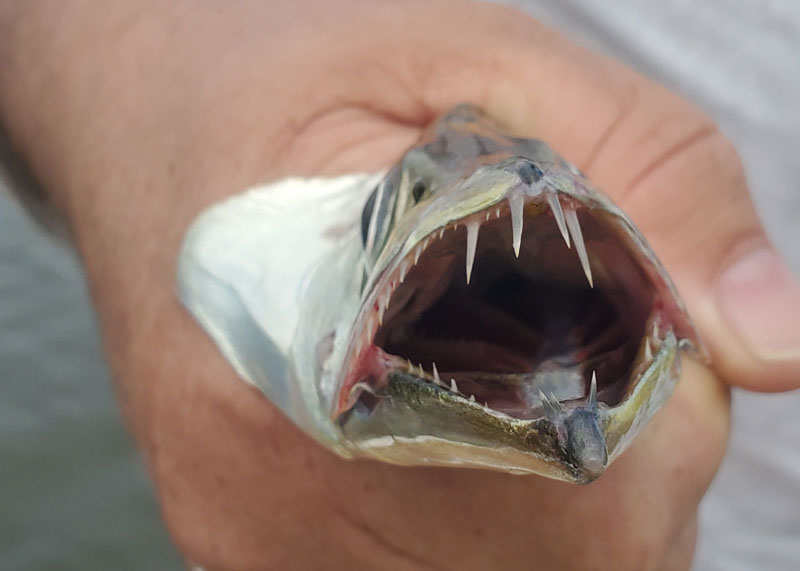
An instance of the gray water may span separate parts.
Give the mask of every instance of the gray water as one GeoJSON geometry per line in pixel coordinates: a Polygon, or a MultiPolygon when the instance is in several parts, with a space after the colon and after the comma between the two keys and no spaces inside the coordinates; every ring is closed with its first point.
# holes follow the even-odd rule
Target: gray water
{"type": "MultiPolygon", "coordinates": [[[[149,482],[118,417],[80,269],[70,253],[44,239],[0,191],[0,571],[79,570],[169,570],[182,568],[180,559],[166,538],[149,482]]],[[[622,0],[594,3],[584,0],[514,0],[536,15],[565,30],[593,48],[608,52],[674,88],[706,109],[739,147],[759,209],[770,234],[796,271],[800,270],[800,6],[795,0],[722,0],[655,2],[622,0]]],[[[735,394],[735,420],[728,458],[701,508],[701,532],[696,569],[700,571],[746,570],[775,571],[797,568],[800,550],[800,392],[784,395],[735,394]]]]}
{"type": "Polygon", "coordinates": [[[182,569],[181,561],[166,536],[151,489],[140,460],[120,422],[79,265],[69,251],[45,238],[22,214],[16,204],[0,191],[0,569],[5,571],[88,570],[136,571],[182,569]]]}

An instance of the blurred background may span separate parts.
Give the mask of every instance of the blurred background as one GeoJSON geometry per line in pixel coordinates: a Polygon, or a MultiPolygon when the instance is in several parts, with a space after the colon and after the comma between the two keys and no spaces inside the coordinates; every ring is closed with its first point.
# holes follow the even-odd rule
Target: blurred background
{"type": "MultiPolygon", "coordinates": [[[[69,250],[46,239],[7,196],[0,192],[0,570],[178,570],[183,566],[165,534],[149,482],[119,418],[79,264],[69,250]]],[[[800,4],[792,0],[727,0],[643,2],[624,0],[591,3],[587,0],[517,0],[513,3],[593,49],[609,53],[690,98],[712,115],[741,151],[756,202],[770,234],[795,271],[800,274],[800,10],[800,4]]],[[[734,430],[727,459],[701,510],[701,532],[695,569],[699,571],[745,570],[780,571],[797,568],[800,553],[800,394],[758,395],[737,392],[734,399],[734,430]]]]}
{"type": "Polygon", "coordinates": [[[0,569],[5,571],[94,570],[138,571],[183,569],[181,561],[165,534],[151,487],[131,440],[121,424],[79,264],[71,252],[42,235],[9,197],[0,191],[0,569]]]}

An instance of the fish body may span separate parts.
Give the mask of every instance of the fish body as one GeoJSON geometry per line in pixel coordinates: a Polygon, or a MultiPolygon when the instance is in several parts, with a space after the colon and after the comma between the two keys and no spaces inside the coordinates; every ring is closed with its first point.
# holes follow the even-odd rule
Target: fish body
{"type": "Polygon", "coordinates": [[[367,457],[403,465],[456,466],[535,474],[585,484],[602,474],[670,395],[679,376],[682,349],[699,349],[697,336],[672,282],[644,239],[624,213],[575,168],[540,141],[511,136],[472,105],[461,105],[437,121],[389,172],[328,178],[291,178],[255,188],[211,207],[196,220],[185,237],[178,269],[179,297],[243,378],[258,388],[300,427],[319,442],[343,457],[367,457]]]}

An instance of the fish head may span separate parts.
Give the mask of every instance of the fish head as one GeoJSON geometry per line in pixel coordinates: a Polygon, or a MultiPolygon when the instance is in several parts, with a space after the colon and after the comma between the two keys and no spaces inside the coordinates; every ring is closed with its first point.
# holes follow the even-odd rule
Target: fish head
{"type": "Polygon", "coordinates": [[[461,106],[439,121],[378,185],[364,207],[362,219],[364,274],[361,301],[335,385],[331,415],[354,454],[406,465],[423,464],[487,468],[517,473],[534,473],[583,484],[599,477],[670,395],[679,375],[681,349],[699,350],[700,343],[672,282],[646,241],[626,215],[575,168],[540,141],[511,137],[472,106],[461,106]]]}

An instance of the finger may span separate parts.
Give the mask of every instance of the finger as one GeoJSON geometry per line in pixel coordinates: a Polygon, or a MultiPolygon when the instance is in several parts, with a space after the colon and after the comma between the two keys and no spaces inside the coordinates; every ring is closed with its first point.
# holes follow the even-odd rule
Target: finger
{"type": "MultiPolygon", "coordinates": [[[[532,21],[521,27],[522,16],[510,11],[507,17],[515,20],[501,37],[482,39],[481,44],[491,55],[474,60],[476,79],[460,81],[474,100],[485,105],[491,113],[523,134],[544,138],[563,155],[577,164],[633,218],[673,276],[709,349],[714,366],[728,382],[750,390],[777,391],[800,388],[800,285],[770,244],[750,198],[742,167],[734,148],[707,116],[668,90],[614,62],[578,48],[532,21]]],[[[440,113],[455,101],[445,84],[432,79],[426,90],[433,108],[440,113]]]]}

